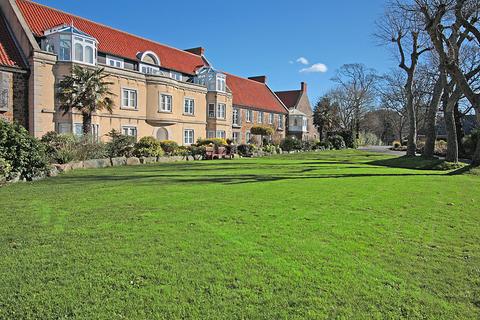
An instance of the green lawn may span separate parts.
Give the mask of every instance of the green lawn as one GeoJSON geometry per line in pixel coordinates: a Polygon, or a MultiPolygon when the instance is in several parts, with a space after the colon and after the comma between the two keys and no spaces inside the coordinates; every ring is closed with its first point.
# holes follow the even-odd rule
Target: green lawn
{"type": "Polygon", "coordinates": [[[480,312],[480,175],[450,175],[443,171],[425,170],[428,163],[419,161],[409,169],[398,168],[404,161],[392,160],[390,156],[351,151],[279,156],[270,158],[152,165],[77,171],[39,182],[11,185],[0,189],[0,319],[44,319],[71,318],[94,319],[220,319],[376,319],[408,318],[415,319],[479,319],[480,312]]]}

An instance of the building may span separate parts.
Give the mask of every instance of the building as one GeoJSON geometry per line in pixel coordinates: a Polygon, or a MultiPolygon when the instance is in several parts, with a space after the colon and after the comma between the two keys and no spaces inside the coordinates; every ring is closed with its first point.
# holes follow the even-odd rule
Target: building
{"type": "MultiPolygon", "coordinates": [[[[92,68],[103,67],[108,75],[107,81],[112,83],[110,91],[114,93],[114,110],[111,114],[106,111],[97,112],[92,119],[92,134],[103,140],[112,129],[137,137],[152,136],[162,140],[173,140],[182,145],[192,144],[199,138],[230,138],[240,143],[249,141],[251,137],[249,130],[252,125],[260,123],[274,127],[276,140],[285,137],[286,118],[288,111],[284,104],[267,85],[265,77],[243,78],[216,70],[205,56],[205,51],[202,47],[181,50],[102,25],[28,0],[0,0],[0,8],[8,37],[3,35],[2,46],[7,48],[14,64],[6,67],[10,73],[19,72],[26,80],[26,98],[25,106],[23,122],[34,136],[39,137],[50,131],[82,134],[82,116],[76,111],[65,114],[60,110],[55,95],[57,83],[66,75],[71,74],[73,66],[78,65],[92,68]]],[[[9,113],[10,120],[16,117],[9,113]]]]}
{"type": "Polygon", "coordinates": [[[0,13],[0,119],[5,119],[10,122],[14,120],[25,126],[27,125],[28,91],[28,73],[26,69],[26,63],[17,47],[17,46],[4,16],[0,13]]]}
{"type": "Polygon", "coordinates": [[[301,140],[311,140],[318,139],[318,132],[313,123],[313,111],[308,97],[307,86],[306,82],[302,82],[300,90],[282,91],[275,93],[282,101],[289,111],[288,120],[287,135],[295,137],[301,140]]]}

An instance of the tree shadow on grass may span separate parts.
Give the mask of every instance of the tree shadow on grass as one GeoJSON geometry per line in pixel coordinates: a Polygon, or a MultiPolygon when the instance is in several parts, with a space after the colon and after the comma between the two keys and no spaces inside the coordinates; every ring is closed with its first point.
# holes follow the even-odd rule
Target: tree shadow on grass
{"type": "Polygon", "coordinates": [[[420,157],[401,156],[401,157],[392,158],[372,161],[365,164],[376,166],[379,166],[395,168],[400,168],[418,170],[439,170],[439,168],[445,160],[437,159],[428,159],[420,157]]]}
{"type": "Polygon", "coordinates": [[[197,175],[199,176],[170,174],[133,175],[85,175],[79,176],[67,177],[56,182],[68,184],[82,183],[135,182],[136,185],[164,185],[187,184],[191,185],[198,184],[213,184],[217,183],[229,185],[270,182],[290,180],[308,180],[331,179],[358,178],[386,177],[431,176],[438,176],[438,174],[421,174],[403,173],[387,174],[363,173],[333,174],[305,175],[292,173],[280,175],[258,174],[222,175],[197,175]]]}

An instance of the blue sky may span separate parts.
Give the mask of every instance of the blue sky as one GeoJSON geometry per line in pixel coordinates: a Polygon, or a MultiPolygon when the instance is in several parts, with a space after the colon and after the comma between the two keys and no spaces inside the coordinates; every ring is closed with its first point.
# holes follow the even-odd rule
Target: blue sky
{"type": "Polygon", "coordinates": [[[246,77],[256,75],[267,75],[270,87],[276,91],[298,89],[302,80],[309,84],[309,96],[312,102],[334,85],[331,80],[335,70],[343,64],[359,62],[383,72],[395,66],[388,49],[377,46],[372,35],[375,30],[375,20],[382,14],[385,0],[302,0],[290,1],[244,0],[240,1],[216,0],[178,0],[174,1],[130,0],[83,0],[71,1],[49,0],[36,0],[36,1],[113,27],[182,49],[200,46],[206,47],[206,55],[216,68],[246,77]],[[316,72],[299,72],[309,68],[316,64],[313,68],[316,72]]]}

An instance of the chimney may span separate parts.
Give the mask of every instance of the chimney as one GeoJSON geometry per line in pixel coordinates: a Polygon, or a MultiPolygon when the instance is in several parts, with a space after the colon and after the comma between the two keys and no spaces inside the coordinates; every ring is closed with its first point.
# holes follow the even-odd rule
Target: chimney
{"type": "Polygon", "coordinates": [[[204,55],[205,49],[202,47],[195,47],[197,48],[185,49],[184,51],[192,53],[197,55],[202,56],[204,55]]]}
{"type": "Polygon", "coordinates": [[[305,82],[301,82],[301,91],[303,92],[307,92],[307,83],[305,82]]]}
{"type": "Polygon", "coordinates": [[[262,83],[266,84],[265,83],[267,82],[267,78],[264,74],[263,76],[259,76],[249,77],[248,79],[262,83]]]}

